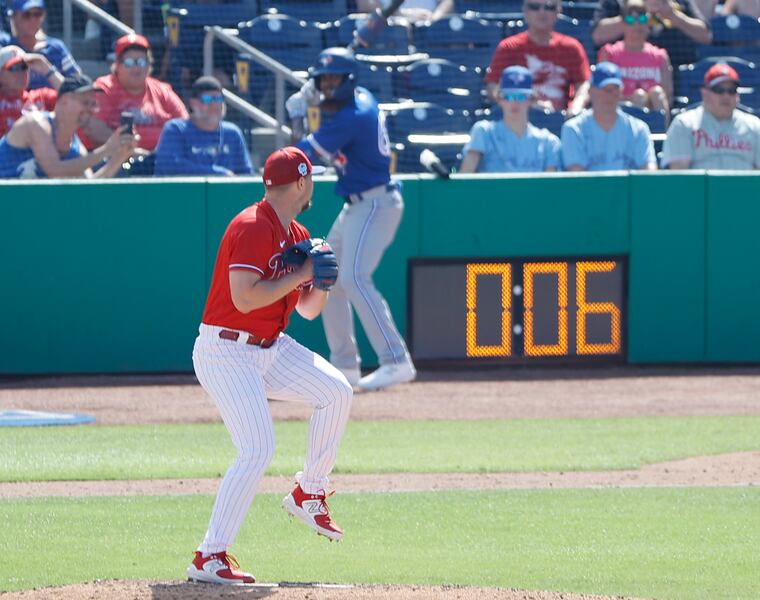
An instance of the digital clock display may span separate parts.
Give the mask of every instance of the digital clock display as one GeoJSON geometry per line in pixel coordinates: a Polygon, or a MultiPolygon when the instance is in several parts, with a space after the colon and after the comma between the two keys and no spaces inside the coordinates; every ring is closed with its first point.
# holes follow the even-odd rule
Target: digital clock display
{"type": "Polygon", "coordinates": [[[409,295],[408,332],[410,350],[416,362],[456,361],[503,362],[623,361],[625,357],[624,341],[625,317],[625,263],[623,258],[591,258],[527,259],[416,259],[409,262],[409,295]]]}

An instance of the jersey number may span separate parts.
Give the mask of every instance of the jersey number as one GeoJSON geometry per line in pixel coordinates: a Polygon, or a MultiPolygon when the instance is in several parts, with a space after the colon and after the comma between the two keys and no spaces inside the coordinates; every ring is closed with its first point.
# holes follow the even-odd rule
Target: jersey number
{"type": "Polygon", "coordinates": [[[378,151],[383,156],[390,156],[391,152],[391,147],[386,125],[386,119],[384,111],[379,111],[378,126],[378,151]]]}

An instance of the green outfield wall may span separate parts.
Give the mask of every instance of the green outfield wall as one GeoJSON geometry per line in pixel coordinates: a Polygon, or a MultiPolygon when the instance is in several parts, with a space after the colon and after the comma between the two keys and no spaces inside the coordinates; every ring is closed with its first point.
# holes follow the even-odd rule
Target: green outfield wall
{"type": "MultiPolygon", "coordinates": [[[[631,363],[760,362],[760,269],[757,264],[760,253],[760,174],[692,172],[494,177],[454,177],[448,182],[415,175],[404,179],[406,212],[396,239],[377,271],[376,283],[385,294],[402,332],[406,324],[406,261],[413,257],[629,256],[627,351],[631,363]]],[[[0,183],[0,374],[147,372],[190,371],[191,351],[220,237],[233,214],[263,195],[261,180],[252,178],[228,181],[195,179],[89,182],[0,183]]],[[[341,206],[330,180],[316,183],[313,208],[301,219],[314,235],[326,235],[341,206]]],[[[323,354],[326,348],[320,320],[308,323],[294,315],[290,333],[323,354]]],[[[359,339],[367,367],[376,362],[365,338],[359,339]]]]}

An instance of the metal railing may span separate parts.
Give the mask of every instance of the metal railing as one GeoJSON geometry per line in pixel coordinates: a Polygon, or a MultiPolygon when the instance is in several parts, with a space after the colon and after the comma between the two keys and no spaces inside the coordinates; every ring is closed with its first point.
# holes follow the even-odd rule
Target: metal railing
{"type": "Polygon", "coordinates": [[[274,127],[276,131],[275,137],[277,148],[285,145],[286,137],[291,137],[291,130],[285,124],[285,85],[286,81],[300,88],[307,80],[297,76],[284,65],[237,37],[238,33],[236,29],[226,29],[219,26],[205,26],[205,32],[203,58],[203,71],[205,75],[211,75],[214,67],[213,54],[214,39],[217,39],[236,50],[247,55],[253,60],[273,73],[275,77],[275,118],[272,117],[233,93],[225,90],[224,95],[231,105],[240,110],[261,124],[270,127],[274,127]]]}
{"type": "Polygon", "coordinates": [[[67,48],[71,49],[73,37],[73,6],[75,6],[84,12],[90,17],[107,26],[121,35],[125,35],[136,32],[141,34],[142,30],[142,0],[134,0],[134,29],[129,27],[88,0],[63,0],[63,40],[67,48]]]}

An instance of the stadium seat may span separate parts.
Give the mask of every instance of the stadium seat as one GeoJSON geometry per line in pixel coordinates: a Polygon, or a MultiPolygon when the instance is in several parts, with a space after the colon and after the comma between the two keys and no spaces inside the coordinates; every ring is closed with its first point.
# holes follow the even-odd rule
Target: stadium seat
{"type": "Polygon", "coordinates": [[[435,103],[448,108],[463,110],[474,110],[481,107],[483,103],[482,91],[484,86],[481,74],[443,59],[428,59],[418,61],[406,67],[399,68],[397,75],[396,89],[398,97],[411,99],[415,101],[435,103]]]}
{"type": "Polygon", "coordinates": [[[745,15],[732,15],[724,16],[717,16],[709,20],[713,35],[712,45],[737,45],[743,43],[755,45],[760,38],[760,21],[752,17],[745,15]]]}
{"type": "Polygon", "coordinates": [[[452,15],[433,22],[418,23],[412,30],[414,47],[419,51],[428,53],[431,57],[446,59],[454,63],[471,68],[478,67],[484,69],[489,65],[495,49],[502,38],[502,26],[498,23],[475,18],[457,15],[452,15]]]}
{"type": "MultiPolygon", "coordinates": [[[[240,39],[248,43],[294,71],[306,71],[313,63],[323,47],[322,31],[315,23],[302,21],[280,14],[266,14],[241,25],[239,32],[240,39]]],[[[236,85],[240,94],[254,103],[271,109],[270,105],[273,101],[274,76],[270,71],[245,55],[239,55],[236,65],[236,85]]]]}
{"type": "Polygon", "coordinates": [[[641,120],[648,124],[651,134],[665,133],[667,129],[666,124],[666,120],[664,111],[657,111],[638,107],[626,102],[620,104],[621,109],[628,114],[641,120]]]}
{"type": "Polygon", "coordinates": [[[456,10],[460,13],[472,12],[477,13],[514,13],[522,11],[523,0],[456,0],[456,10]]]}
{"type": "Polygon", "coordinates": [[[562,13],[568,17],[577,19],[581,21],[585,20],[589,21],[593,19],[594,14],[599,4],[598,2],[571,1],[562,2],[562,13]]]}
{"type": "MultiPolygon", "coordinates": [[[[225,4],[222,11],[218,6],[202,4],[182,4],[169,9],[166,19],[167,47],[171,48],[170,83],[179,90],[180,82],[179,73],[182,68],[186,68],[196,75],[201,73],[203,61],[203,42],[205,35],[204,27],[208,25],[216,25],[233,28],[237,27],[240,22],[247,20],[255,9],[248,3],[237,3],[233,4],[225,4]]],[[[233,54],[229,47],[217,41],[214,45],[215,64],[227,71],[231,71],[233,54]]]]}
{"type": "Polygon", "coordinates": [[[395,172],[419,172],[423,170],[419,161],[420,153],[426,148],[432,150],[449,169],[457,163],[465,139],[464,135],[469,133],[471,121],[468,115],[463,112],[445,108],[431,103],[409,103],[400,105],[386,115],[389,134],[395,154],[395,172]]]}
{"type": "Polygon", "coordinates": [[[300,20],[310,21],[327,22],[336,20],[341,18],[348,13],[347,0],[260,0],[261,14],[276,13],[284,14],[300,20]]]}
{"type": "Polygon", "coordinates": [[[391,102],[395,97],[393,86],[393,69],[385,63],[375,63],[369,60],[363,60],[359,59],[359,64],[358,85],[362,86],[370,90],[379,102],[391,102]]]}
{"type": "MultiPolygon", "coordinates": [[[[392,17],[378,38],[371,47],[358,49],[357,54],[372,55],[410,55],[410,28],[407,20],[392,17]]],[[[354,31],[363,26],[367,19],[367,15],[357,14],[350,14],[336,21],[325,30],[326,45],[330,47],[335,46],[343,47],[349,45],[354,37],[354,31]]]]}

